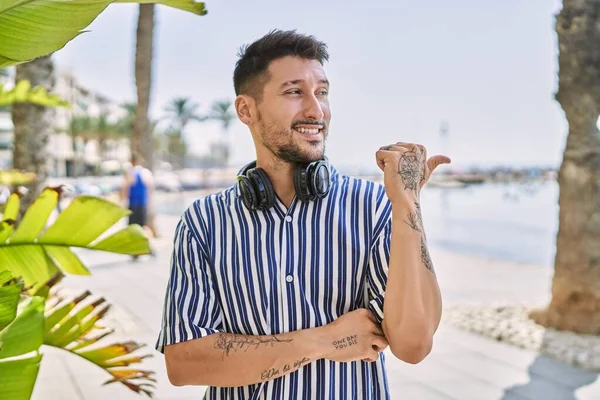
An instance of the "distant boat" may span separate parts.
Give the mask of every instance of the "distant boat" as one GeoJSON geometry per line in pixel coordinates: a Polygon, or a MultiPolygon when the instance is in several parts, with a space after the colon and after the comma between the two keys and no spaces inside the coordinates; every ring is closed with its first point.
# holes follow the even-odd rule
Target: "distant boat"
{"type": "Polygon", "coordinates": [[[480,184],[485,183],[486,179],[485,177],[481,175],[477,175],[473,174],[474,175],[463,175],[455,176],[454,179],[465,184],[480,184]]]}
{"type": "Polygon", "coordinates": [[[432,176],[426,184],[427,186],[441,188],[459,188],[467,186],[467,184],[451,178],[443,178],[432,176]]]}

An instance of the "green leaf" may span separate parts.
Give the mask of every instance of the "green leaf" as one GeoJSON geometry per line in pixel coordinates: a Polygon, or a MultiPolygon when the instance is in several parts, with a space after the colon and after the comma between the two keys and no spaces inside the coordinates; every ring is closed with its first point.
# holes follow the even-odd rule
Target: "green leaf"
{"type": "Polygon", "coordinates": [[[4,210],[3,217],[2,221],[12,220],[16,220],[20,206],[20,196],[16,193],[12,193],[9,197],[6,203],[4,210]]]}
{"type": "Polygon", "coordinates": [[[5,91],[2,85],[0,85],[0,106],[11,105],[17,103],[30,103],[42,106],[51,107],[70,107],[70,103],[64,100],[59,96],[55,94],[48,94],[45,87],[39,86],[32,89],[29,81],[25,80],[21,80],[16,84],[14,88],[9,91],[5,91]]]}
{"type": "MultiPolygon", "coordinates": [[[[32,60],[59,50],[78,35],[102,12],[115,0],[73,0],[67,1],[45,0],[1,0],[0,6],[0,68],[32,60]]],[[[192,0],[166,0],[154,2],[202,15],[206,14],[204,3],[196,2],[192,0]]],[[[135,4],[148,1],[130,1],[135,4]]]]}
{"type": "Polygon", "coordinates": [[[19,245],[0,245],[0,268],[6,269],[12,272],[13,276],[23,277],[26,286],[29,287],[36,284],[43,284],[56,274],[57,268],[53,261],[48,257],[42,246],[34,244],[26,245],[23,244],[19,245]]]}
{"type": "Polygon", "coordinates": [[[8,282],[13,278],[11,273],[8,271],[0,271],[0,286],[2,286],[8,282]]]}
{"type": "Polygon", "coordinates": [[[116,0],[115,3],[129,3],[150,4],[155,3],[160,4],[190,12],[202,16],[208,14],[204,2],[200,2],[188,0],[166,0],[162,1],[144,0],[116,0]]]}
{"type": "Polygon", "coordinates": [[[127,227],[106,238],[92,247],[94,250],[101,250],[110,251],[114,253],[127,254],[138,254],[136,255],[148,254],[150,250],[149,244],[142,227],[135,224],[127,227]]]}
{"type": "MultiPolygon", "coordinates": [[[[90,315],[94,311],[99,304],[93,303],[78,309],[77,311],[71,310],[70,314],[62,320],[45,336],[44,341],[47,344],[59,347],[69,344],[91,329],[98,318],[90,315]],[[74,333],[78,331],[77,327],[82,327],[82,333],[75,335],[74,333]],[[90,324],[86,323],[90,320],[95,320],[90,324]]],[[[101,304],[105,302],[103,299],[97,303],[101,304]]]]}
{"type": "Polygon", "coordinates": [[[108,346],[78,352],[81,356],[95,363],[99,364],[112,359],[119,357],[125,356],[129,354],[143,346],[135,342],[129,342],[113,344],[108,346]]]}
{"type": "MultiPolygon", "coordinates": [[[[22,289],[21,285],[16,284],[12,284],[7,286],[0,286],[0,332],[15,319],[21,291],[22,289]]],[[[0,343],[0,349],[2,346],[0,343]]]]}
{"type": "Polygon", "coordinates": [[[47,245],[43,247],[50,257],[54,260],[57,265],[59,265],[61,270],[66,273],[76,275],[90,275],[89,271],[83,264],[77,255],[72,252],[68,247],[54,246],[47,245]]]}
{"type": "Polygon", "coordinates": [[[0,184],[5,185],[20,185],[30,183],[36,179],[36,174],[32,172],[24,172],[16,170],[7,170],[5,171],[0,171],[0,184]]]}
{"type": "Polygon", "coordinates": [[[41,354],[37,354],[28,358],[5,360],[0,360],[0,399],[7,400],[26,400],[31,398],[33,390],[37,377],[42,356],[41,354]]]}
{"type": "Polygon", "coordinates": [[[45,229],[59,199],[60,188],[49,188],[44,190],[40,196],[26,212],[21,222],[10,237],[12,219],[0,223],[0,252],[0,270],[9,270],[16,277],[22,277],[30,294],[40,294],[39,290],[52,278],[63,273],[82,275],[89,275],[89,271],[69,247],[78,247],[122,254],[140,255],[150,253],[149,243],[142,228],[136,225],[129,226],[100,241],[98,239],[110,228],[131,212],[127,209],[102,198],[90,196],[82,196],[75,198],[65,210],[59,214],[54,223],[45,229]]]}
{"type": "Polygon", "coordinates": [[[59,193],[57,190],[47,187],[27,210],[21,222],[13,235],[10,239],[10,244],[25,243],[31,242],[36,239],[46,224],[49,216],[56,207],[58,203],[59,193]]]}
{"type": "Polygon", "coordinates": [[[13,322],[0,332],[0,341],[3,345],[0,349],[0,359],[22,355],[39,349],[43,342],[44,324],[44,305],[45,299],[38,297],[27,297],[19,303],[17,315],[13,322]]]}
{"type": "Polygon", "coordinates": [[[90,293],[86,292],[70,301],[63,297],[56,295],[49,299],[49,303],[57,304],[47,313],[44,340],[45,345],[60,348],[84,358],[109,373],[114,377],[105,383],[119,382],[138,393],[142,392],[151,395],[149,388],[151,382],[156,382],[151,371],[138,370],[132,368],[124,369],[132,364],[140,362],[149,355],[141,356],[132,354],[144,345],[132,341],[110,344],[98,347],[93,345],[99,340],[114,333],[99,327],[96,323],[105,316],[109,307],[103,298],[89,300],[90,293]]]}
{"type": "Polygon", "coordinates": [[[102,198],[91,196],[81,196],[74,199],[70,205],[62,212],[52,226],[48,228],[39,241],[41,243],[55,243],[66,242],[65,238],[68,238],[69,245],[83,247],[87,246],[101,234],[131,212],[116,204],[102,198]]]}

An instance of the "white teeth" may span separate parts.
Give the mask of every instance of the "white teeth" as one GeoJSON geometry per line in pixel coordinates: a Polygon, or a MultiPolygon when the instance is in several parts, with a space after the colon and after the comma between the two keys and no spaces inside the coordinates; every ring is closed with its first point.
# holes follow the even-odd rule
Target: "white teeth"
{"type": "Polygon", "coordinates": [[[301,128],[296,128],[297,131],[301,133],[311,134],[315,134],[319,133],[319,129],[315,129],[301,128]]]}

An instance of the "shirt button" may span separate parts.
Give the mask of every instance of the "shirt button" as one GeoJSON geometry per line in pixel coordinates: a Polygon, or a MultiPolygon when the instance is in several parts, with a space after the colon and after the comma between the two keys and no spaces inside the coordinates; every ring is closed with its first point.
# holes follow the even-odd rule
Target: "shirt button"
{"type": "Polygon", "coordinates": [[[286,280],[286,281],[291,283],[293,281],[293,277],[291,275],[287,275],[286,280]]]}
{"type": "Polygon", "coordinates": [[[285,221],[289,223],[290,222],[292,221],[292,217],[288,215],[288,216],[285,217],[285,221]]]}

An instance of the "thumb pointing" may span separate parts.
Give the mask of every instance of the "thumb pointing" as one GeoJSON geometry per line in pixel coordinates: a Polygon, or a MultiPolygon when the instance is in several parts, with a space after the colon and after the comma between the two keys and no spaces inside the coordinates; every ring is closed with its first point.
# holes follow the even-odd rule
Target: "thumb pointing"
{"type": "Polygon", "coordinates": [[[449,164],[451,163],[451,159],[449,157],[441,155],[437,155],[430,157],[427,161],[427,165],[430,172],[431,173],[441,164],[449,164]]]}

